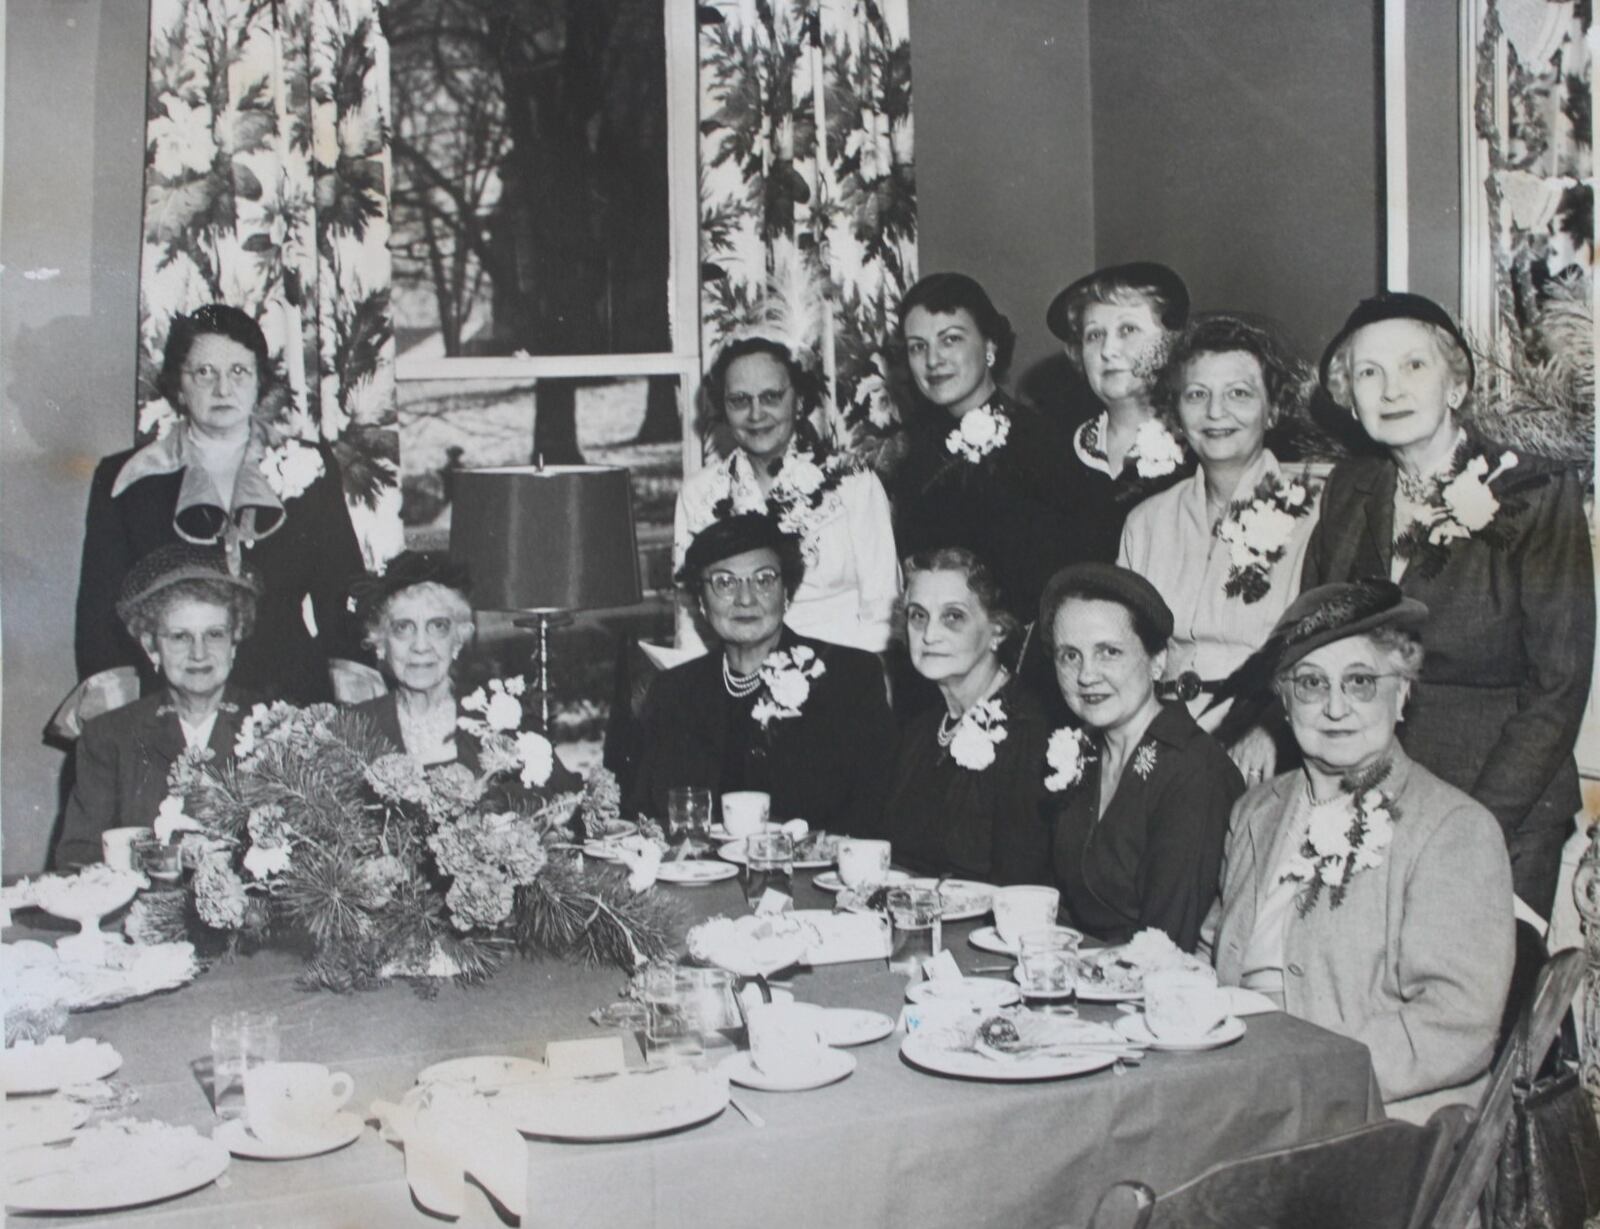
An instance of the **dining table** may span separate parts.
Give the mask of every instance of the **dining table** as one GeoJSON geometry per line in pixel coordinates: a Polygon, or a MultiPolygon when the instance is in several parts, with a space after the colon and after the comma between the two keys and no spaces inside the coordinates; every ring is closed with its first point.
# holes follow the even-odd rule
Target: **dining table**
{"type": "MultiPolygon", "coordinates": [[[[461,1226],[653,1226],[710,1229],[720,1226],[1087,1226],[1102,1190],[1124,1178],[1164,1191],[1225,1160],[1339,1133],[1384,1116],[1367,1049],[1353,1041],[1277,1011],[1248,1017],[1246,1034],[1231,1046],[1199,1053],[1148,1052],[1141,1062],[1066,1079],[1003,1083],[931,1075],[899,1056],[903,1032],[853,1049],[857,1068],[840,1082],[806,1092],[732,1091],[762,1126],[730,1108],[702,1126],[622,1143],[526,1140],[527,1207],[503,1208],[470,1182],[461,1226]]],[[[124,1059],[116,1076],[138,1100],[118,1114],[214,1129],[208,1083],[211,1018],[225,1012],[270,1009],[279,1019],[281,1060],[313,1060],[354,1078],[353,1110],[400,1099],[426,1065],[457,1056],[506,1055],[539,1059],[550,1041],[607,1036],[590,1013],[616,1000],[629,979],[621,969],[546,958],[511,958],[481,985],[395,983],[345,994],[302,987],[303,959],[269,949],[217,960],[183,988],[70,1016],[66,1036],[108,1041],[124,1059]]],[[[279,1162],[235,1158],[218,1181],[185,1195],[137,1208],[73,1216],[12,1215],[12,1225],[64,1224],[122,1229],[254,1226],[352,1228],[442,1225],[410,1194],[402,1145],[381,1139],[371,1118],[355,1143],[325,1155],[279,1162]]],[[[799,1001],[899,1014],[908,983],[880,959],[793,969],[782,975],[799,1001]]],[[[682,924],[749,911],[737,879],[695,887],[656,886],[676,902],[682,924]]],[[[943,944],[964,971],[1004,977],[1010,962],[968,944],[981,919],[943,925],[943,944]]],[[[831,898],[797,870],[793,896],[796,908],[827,908],[831,898]]],[[[1111,1022],[1115,1006],[1082,1004],[1083,1017],[1111,1022]]],[[[632,1064],[644,1063],[636,1036],[623,1037],[632,1064]]],[[[39,935],[14,925],[5,939],[39,935]]]]}

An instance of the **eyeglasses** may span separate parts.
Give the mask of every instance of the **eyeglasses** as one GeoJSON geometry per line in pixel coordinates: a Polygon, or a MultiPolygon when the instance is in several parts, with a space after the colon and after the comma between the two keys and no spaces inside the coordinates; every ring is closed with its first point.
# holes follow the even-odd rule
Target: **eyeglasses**
{"type": "MultiPolygon", "coordinates": [[[[426,619],[420,629],[430,640],[446,640],[451,634],[454,627],[454,620],[440,615],[426,619]]],[[[420,625],[414,620],[407,618],[392,621],[388,624],[387,635],[396,640],[408,642],[416,638],[420,625]]]]}
{"type": "MultiPolygon", "coordinates": [[[[1316,671],[1306,671],[1286,676],[1297,702],[1309,706],[1323,704],[1328,699],[1333,683],[1327,675],[1316,671]]],[[[1369,703],[1376,697],[1379,679],[1398,677],[1394,672],[1378,673],[1367,671],[1354,671],[1344,674],[1339,681],[1340,692],[1349,700],[1358,703],[1369,703]]]]}
{"type": "MultiPolygon", "coordinates": [[[[196,633],[186,631],[161,632],[157,634],[157,639],[168,652],[179,653],[191,653],[197,643],[196,633]]],[[[233,643],[233,634],[231,629],[220,627],[207,628],[200,634],[198,641],[207,652],[215,651],[233,643]]]]}
{"type": "Polygon", "coordinates": [[[764,390],[755,395],[747,394],[730,394],[725,397],[725,405],[728,410],[744,413],[750,411],[757,402],[762,409],[770,412],[778,410],[793,390],[789,389],[782,390],[764,390]]]}
{"type": "Polygon", "coordinates": [[[706,587],[718,598],[726,600],[731,598],[742,589],[747,589],[762,597],[770,596],[777,590],[782,580],[781,573],[775,568],[765,567],[748,576],[739,576],[727,571],[709,573],[705,578],[706,587]]]}
{"type": "Polygon", "coordinates": [[[185,375],[199,382],[215,387],[219,375],[226,373],[230,385],[253,381],[257,372],[253,366],[240,363],[234,363],[225,368],[219,368],[212,364],[206,363],[184,369],[185,375]]]}

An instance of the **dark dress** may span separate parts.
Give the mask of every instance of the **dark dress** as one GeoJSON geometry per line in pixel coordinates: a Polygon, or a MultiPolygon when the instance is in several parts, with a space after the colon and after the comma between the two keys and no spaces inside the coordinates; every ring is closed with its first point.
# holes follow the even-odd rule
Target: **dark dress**
{"type": "MultiPolygon", "coordinates": [[[[284,520],[275,532],[245,548],[244,560],[260,572],[265,590],[258,602],[254,634],[240,643],[232,676],[242,687],[298,703],[333,699],[326,661],[333,656],[360,658],[359,634],[345,605],[346,587],[365,570],[362,554],[343,495],[339,469],[332,451],[321,445],[324,471],[300,495],[284,501],[284,520]],[[300,607],[309,594],[320,635],[314,640],[305,626],[300,607]]],[[[137,450],[128,450],[103,459],[94,474],[87,513],[77,605],[76,660],[80,680],[111,667],[136,666],[146,693],[158,685],[145,654],[128,634],[114,610],[125,575],[136,561],[158,547],[180,540],[172,522],[183,477],[180,471],[139,478],[113,499],[111,493],[122,468],[137,450]]]]}
{"type": "MultiPolygon", "coordinates": [[[[101,834],[110,828],[151,825],[168,793],[168,773],[187,748],[180,721],[165,689],[92,719],[84,727],[75,749],[75,779],[51,862],[59,870],[102,860],[101,834]]],[[[231,685],[226,686],[208,744],[218,767],[231,757],[240,727],[253,705],[250,694],[231,685]]]]}
{"type": "Polygon", "coordinates": [[[1163,929],[1182,950],[1194,951],[1202,923],[1218,893],[1221,861],[1231,808],[1244,789],[1242,777],[1220,745],[1198,727],[1183,704],[1164,705],[1125,767],[1112,800],[1097,821],[1100,758],[1090,760],[1079,782],[1065,790],[1056,807],[1052,849],[1056,878],[1071,925],[1109,943],[1127,942],[1141,928],[1163,929]]]}
{"type": "Polygon", "coordinates": [[[1114,563],[1117,559],[1124,522],[1132,507],[1181,481],[1195,471],[1195,460],[1186,450],[1185,461],[1165,476],[1139,477],[1134,459],[1126,458],[1121,472],[1115,479],[1097,462],[1105,461],[1098,442],[1099,410],[1093,418],[1075,425],[1068,437],[1065,465],[1071,485],[1079,504],[1076,529],[1077,560],[1114,563]]]}
{"type": "Polygon", "coordinates": [[[949,874],[1001,884],[1051,882],[1049,827],[1043,809],[1046,744],[1051,730],[1043,709],[1021,683],[1014,679],[996,694],[1005,713],[1007,737],[997,744],[995,762],[978,772],[959,765],[936,738],[944,707],[919,714],[903,731],[881,834],[892,842],[894,861],[922,874],[949,874]]]}
{"type": "Polygon", "coordinates": [[[715,799],[734,790],[762,790],[771,794],[773,819],[805,818],[815,830],[870,837],[878,828],[893,757],[893,730],[881,667],[873,654],[798,636],[784,627],[778,649],[808,646],[821,658],[825,672],[815,681],[798,717],[772,720],[764,733],[750,714],[762,688],[741,700],[730,696],[722,679],[722,651],[714,650],[655,677],[641,713],[640,759],[633,780],[625,785],[626,810],[664,818],[667,791],[674,786],[709,786],[715,799]]]}
{"type": "MultiPolygon", "coordinates": [[[[1517,896],[1546,916],[1553,902],[1562,848],[1581,802],[1574,752],[1589,689],[1595,639],[1594,573],[1579,476],[1567,468],[1525,456],[1490,487],[1502,506],[1485,530],[1447,545],[1436,575],[1413,557],[1400,581],[1402,591],[1428,605],[1430,617],[1422,632],[1426,657],[1398,732],[1412,758],[1492,811],[1506,835],[1517,896]]],[[[1388,458],[1362,457],[1340,462],[1325,485],[1321,517],[1309,543],[1302,587],[1390,574],[1397,469],[1388,458]]],[[[1468,446],[1487,453],[1492,467],[1502,448],[1475,437],[1468,446]]]]}

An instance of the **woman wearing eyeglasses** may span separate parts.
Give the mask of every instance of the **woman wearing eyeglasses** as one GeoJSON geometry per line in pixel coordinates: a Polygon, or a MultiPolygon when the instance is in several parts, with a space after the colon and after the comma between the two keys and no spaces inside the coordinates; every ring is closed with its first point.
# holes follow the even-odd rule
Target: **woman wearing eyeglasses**
{"type": "MultiPolygon", "coordinates": [[[[830,448],[818,436],[808,419],[818,400],[817,380],[789,345],[773,336],[745,335],[724,344],[704,384],[709,402],[721,411],[736,445],[727,456],[712,462],[684,482],[675,511],[674,563],[681,568],[690,540],[715,519],[745,512],[768,512],[799,538],[806,572],[785,613],[784,623],[801,635],[880,653],[888,644],[892,610],[899,591],[899,573],[888,499],[877,476],[830,448]]],[[[679,626],[679,647],[701,649],[705,639],[691,617],[679,626]]]]}
{"type": "Polygon", "coordinates": [[[75,779],[52,860],[59,869],[101,861],[101,834],[110,828],[152,825],[168,792],[168,775],[173,763],[191,749],[206,749],[220,767],[232,754],[242,719],[250,710],[252,697],[230,682],[237,649],[251,634],[261,587],[253,572],[231,573],[219,549],[178,543],[160,547],[139,561],[124,578],[116,610],[162,682],[158,691],[86,722],[75,749],[75,779]]]}
{"type": "Polygon", "coordinates": [[[159,683],[144,653],[116,617],[116,596],[132,565],[161,545],[179,541],[220,545],[235,572],[245,560],[262,576],[265,585],[254,635],[240,646],[235,674],[240,682],[264,693],[301,701],[332,698],[327,659],[354,655],[356,635],[343,604],[346,581],[365,567],[344,498],[338,465],[329,447],[287,438],[279,425],[286,392],[276,378],[263,331],[249,315],[231,306],[212,304],[172,321],[157,382],[167,414],[155,414],[155,441],[104,459],[95,471],[88,508],[77,604],[76,655],[80,680],[117,667],[137,666],[146,692],[159,683]],[[309,597],[316,630],[313,635],[302,609],[309,597]]]}
{"type": "Polygon", "coordinates": [[[1322,586],[1305,592],[1286,609],[1264,646],[1246,667],[1273,679],[1304,761],[1302,767],[1251,788],[1232,811],[1220,901],[1207,925],[1221,984],[1246,986],[1273,997],[1284,1010],[1368,1045],[1387,1113],[1420,1122],[1441,1104],[1476,1102],[1489,1066],[1512,971],[1514,944],[1511,869],[1495,819],[1484,807],[1407,756],[1396,733],[1422,665],[1426,606],[1384,579],[1322,586]]]}
{"type": "Polygon", "coordinates": [[[770,793],[774,819],[804,818],[815,830],[868,836],[877,824],[893,755],[893,736],[881,666],[873,654],[798,635],[784,624],[784,614],[805,568],[799,543],[765,514],[743,513],[712,521],[689,545],[677,582],[698,607],[717,644],[712,651],[655,677],[642,710],[638,767],[626,790],[629,808],[664,818],[667,791],[676,786],[707,786],[715,798],[732,791],[755,790],[770,793]]]}

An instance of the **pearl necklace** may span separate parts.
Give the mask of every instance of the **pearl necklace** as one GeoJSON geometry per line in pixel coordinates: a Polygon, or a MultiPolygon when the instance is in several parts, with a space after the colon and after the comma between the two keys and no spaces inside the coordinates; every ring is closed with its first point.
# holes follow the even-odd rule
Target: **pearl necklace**
{"type": "Polygon", "coordinates": [[[960,714],[952,715],[948,711],[942,716],[936,735],[938,745],[942,748],[947,748],[953,741],[968,712],[979,703],[983,703],[999,692],[1010,680],[1010,672],[1002,667],[997,672],[989,687],[981,697],[960,714]]]}
{"type": "Polygon", "coordinates": [[[737,675],[732,672],[727,655],[724,653],[722,660],[722,675],[726,691],[732,698],[741,699],[747,697],[755,691],[761,682],[760,668],[748,675],[737,675]]]}
{"type": "Polygon", "coordinates": [[[965,713],[953,716],[947,712],[941,719],[937,732],[937,743],[942,748],[947,748],[951,743],[965,718],[965,713]]]}

